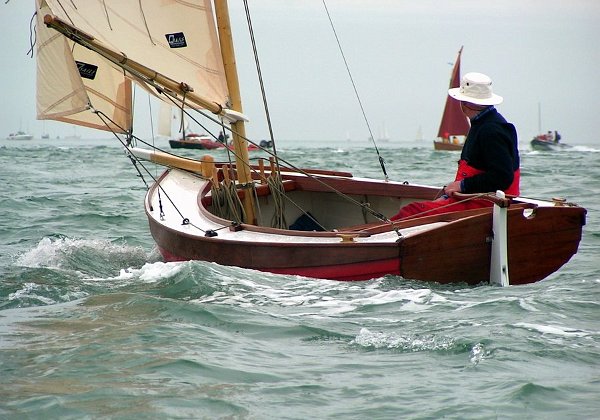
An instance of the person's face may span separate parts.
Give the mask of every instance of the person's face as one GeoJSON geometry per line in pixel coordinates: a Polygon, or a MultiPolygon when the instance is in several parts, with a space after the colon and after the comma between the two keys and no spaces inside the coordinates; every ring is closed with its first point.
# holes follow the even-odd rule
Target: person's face
{"type": "Polygon", "coordinates": [[[472,118],[478,114],[484,109],[487,107],[483,106],[463,101],[460,102],[462,111],[467,117],[472,118]]]}

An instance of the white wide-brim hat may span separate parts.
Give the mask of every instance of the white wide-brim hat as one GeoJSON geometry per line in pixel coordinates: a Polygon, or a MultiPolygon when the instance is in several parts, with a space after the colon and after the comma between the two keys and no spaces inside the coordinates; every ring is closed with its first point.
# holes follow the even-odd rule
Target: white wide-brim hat
{"type": "Polygon", "coordinates": [[[448,90],[448,94],[453,98],[462,101],[480,105],[496,105],[502,103],[503,99],[501,96],[497,95],[492,92],[492,79],[486,75],[481,73],[472,72],[464,75],[461,80],[460,87],[456,88],[452,88],[448,90]]]}

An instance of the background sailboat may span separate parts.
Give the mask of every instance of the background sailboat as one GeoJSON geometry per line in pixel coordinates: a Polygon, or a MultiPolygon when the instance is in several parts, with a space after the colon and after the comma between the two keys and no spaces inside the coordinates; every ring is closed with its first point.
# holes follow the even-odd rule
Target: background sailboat
{"type": "Polygon", "coordinates": [[[14,133],[10,133],[6,138],[8,140],[29,140],[33,139],[33,135],[27,132],[22,129],[22,123],[21,121],[20,126],[18,131],[14,133]]]}
{"type": "Polygon", "coordinates": [[[20,130],[15,133],[11,133],[7,136],[6,140],[29,140],[33,139],[34,135],[25,132],[25,131],[20,130]]]}
{"type": "Polygon", "coordinates": [[[225,147],[225,136],[221,142],[216,140],[211,136],[205,133],[201,134],[191,131],[190,126],[189,119],[181,109],[170,106],[163,102],[160,107],[158,133],[162,136],[168,138],[169,144],[171,148],[204,149],[209,150],[221,148],[225,147]]]}
{"type": "Polygon", "coordinates": [[[385,122],[383,122],[380,130],[379,131],[379,135],[377,139],[380,142],[388,142],[390,141],[390,137],[388,132],[387,129],[385,122]]]}
{"type": "MultiPolygon", "coordinates": [[[[470,124],[467,117],[465,116],[460,107],[460,102],[446,94],[446,98],[445,105],[437,136],[438,138],[433,142],[435,150],[462,150],[462,146],[465,138],[470,128],[470,124]]],[[[459,87],[460,83],[461,55],[464,47],[460,47],[450,78],[449,88],[459,87]]]]}
{"type": "Polygon", "coordinates": [[[423,126],[419,125],[415,138],[416,141],[420,141],[419,142],[424,140],[422,127],[423,126]]]}
{"type": "Polygon", "coordinates": [[[569,146],[563,143],[559,143],[562,137],[558,131],[552,131],[542,132],[541,104],[538,103],[538,133],[530,142],[532,149],[537,150],[546,151],[559,150],[563,148],[568,148],[569,146]]]}

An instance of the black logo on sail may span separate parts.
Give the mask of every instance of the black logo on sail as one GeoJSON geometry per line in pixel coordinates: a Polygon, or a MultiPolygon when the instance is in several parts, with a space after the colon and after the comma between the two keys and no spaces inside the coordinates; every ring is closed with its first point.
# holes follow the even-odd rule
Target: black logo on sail
{"type": "Polygon", "coordinates": [[[165,35],[170,47],[173,48],[178,48],[187,47],[185,36],[182,31],[177,33],[167,34],[165,35]]]}
{"type": "Polygon", "coordinates": [[[83,79],[84,78],[92,80],[96,77],[97,69],[98,71],[98,66],[78,61],[75,61],[80,75],[83,79]]]}

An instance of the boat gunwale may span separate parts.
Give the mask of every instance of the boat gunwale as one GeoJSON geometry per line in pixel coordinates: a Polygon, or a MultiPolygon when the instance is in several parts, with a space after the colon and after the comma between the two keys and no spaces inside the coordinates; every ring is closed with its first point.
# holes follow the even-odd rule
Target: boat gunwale
{"type": "MultiPolygon", "coordinates": [[[[211,188],[211,180],[202,180],[206,184],[201,186],[197,196],[197,207],[201,216],[222,228],[228,228],[233,231],[246,230],[244,231],[273,235],[296,236],[319,238],[339,238],[343,235],[349,235],[359,238],[365,238],[374,235],[388,233],[392,231],[442,222],[447,223],[456,222],[469,217],[475,217],[492,213],[492,207],[443,213],[387,223],[383,222],[376,222],[339,228],[334,231],[300,231],[262,226],[257,226],[245,223],[235,223],[230,220],[224,219],[211,213],[207,206],[211,204],[205,199],[210,199],[209,193],[211,188]]],[[[510,211],[534,209],[545,204],[549,206],[553,203],[543,201],[528,202],[526,201],[520,202],[517,197],[510,206],[510,211]]],[[[146,202],[146,209],[150,208],[150,197],[163,179],[170,174],[171,168],[162,174],[148,192],[146,202]]],[[[296,189],[300,191],[317,192],[311,189],[305,184],[297,184],[298,176],[293,176],[291,180],[286,178],[284,182],[294,182],[290,190],[296,189]]],[[[257,187],[266,190],[266,195],[270,193],[266,184],[262,184],[257,187]]],[[[393,194],[385,194],[384,196],[397,197],[393,194]]],[[[147,209],[148,217],[154,217],[147,209]]],[[[411,190],[417,187],[419,192],[420,187],[410,186],[411,190]]]]}

